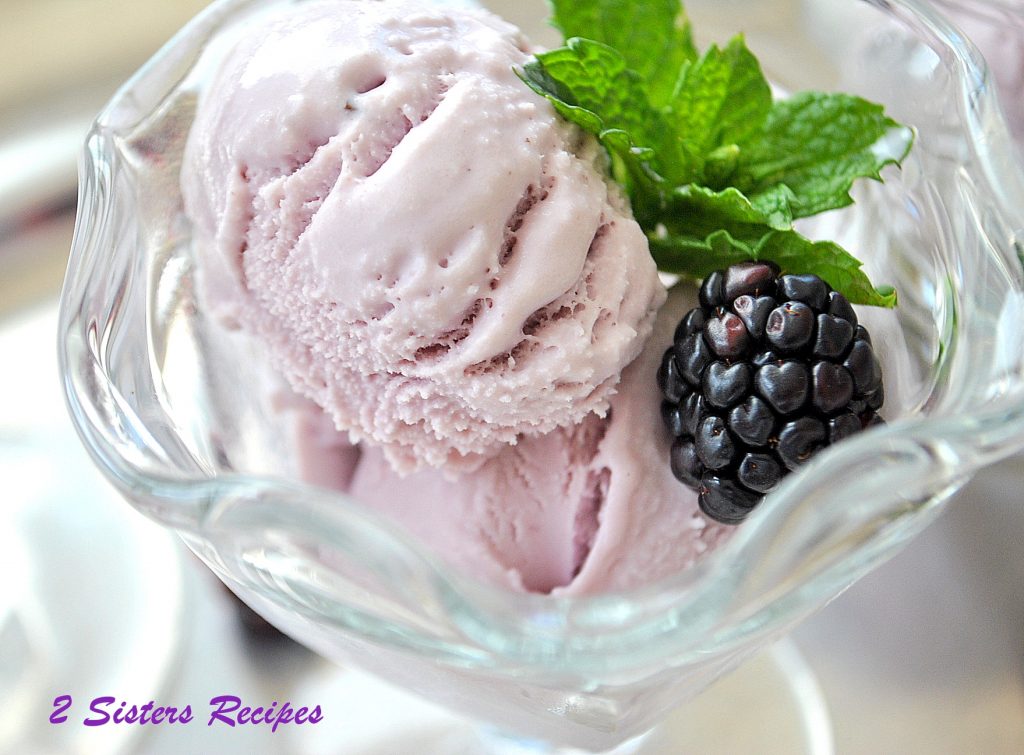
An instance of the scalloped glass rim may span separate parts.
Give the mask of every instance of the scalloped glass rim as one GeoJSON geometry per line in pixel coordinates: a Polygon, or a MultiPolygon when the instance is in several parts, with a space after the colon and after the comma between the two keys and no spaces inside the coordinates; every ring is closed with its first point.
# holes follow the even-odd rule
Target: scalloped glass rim
{"type": "MultiPolygon", "coordinates": [[[[426,549],[340,494],[277,479],[238,475],[210,477],[207,469],[179,464],[173,441],[158,424],[159,411],[140,413],[112,376],[108,327],[133,293],[104,269],[104,245],[112,231],[119,165],[117,136],[159,110],[169,84],[184,80],[197,49],[232,15],[268,4],[247,0],[221,0],[195,19],[118,92],[91,132],[84,157],[78,222],[61,311],[61,364],[66,396],[76,425],[95,462],[141,511],[178,531],[224,577],[238,585],[238,572],[225,555],[278,528],[291,534],[299,521],[311,545],[324,544],[361,555],[391,589],[450,630],[425,633],[417,620],[403,627],[358,607],[338,612],[323,609],[330,598],[330,575],[322,570],[273,572],[274,564],[246,562],[252,570],[246,589],[273,603],[284,590],[292,601],[291,609],[391,645],[424,651],[453,662],[486,665],[485,656],[495,654],[510,662],[544,662],[549,670],[630,669],[670,655],[679,664],[728,651],[793,624],[881,562],[932,520],[945,500],[977,469],[1024,446],[1021,344],[1003,340],[993,346],[991,358],[1004,361],[998,380],[979,381],[953,399],[928,407],[931,416],[905,419],[831,449],[784,483],[727,544],[694,569],[628,593],[575,598],[515,594],[480,584],[451,570],[426,549]],[[154,469],[124,451],[133,446],[151,451],[166,467],[154,469]],[[826,495],[833,504],[824,510],[814,504],[826,495]],[[97,303],[96,289],[109,297],[97,303]]],[[[950,54],[963,134],[976,167],[970,177],[987,201],[979,212],[1008,232],[991,246],[988,256],[1006,291],[1003,310],[1009,319],[1024,313],[1020,246],[1024,184],[997,108],[981,57],[928,4],[914,0],[870,3],[911,24],[950,54]]],[[[954,346],[963,323],[949,324],[949,379],[963,379],[964,358],[954,346]]],[[[962,291],[951,278],[945,292],[965,321],[974,290],[962,291]]]]}

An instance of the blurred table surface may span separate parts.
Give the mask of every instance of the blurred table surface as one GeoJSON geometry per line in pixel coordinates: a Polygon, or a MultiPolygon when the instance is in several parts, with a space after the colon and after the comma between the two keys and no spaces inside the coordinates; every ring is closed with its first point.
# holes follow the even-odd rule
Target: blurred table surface
{"type": "MultiPolygon", "coordinates": [[[[869,575],[796,631],[797,642],[820,681],[832,711],[838,753],[1024,753],[1024,496],[1024,461],[1018,456],[982,473],[965,489],[941,519],[888,564],[869,575]]],[[[0,79],[0,197],[22,197],[24,212],[0,214],[0,335],[15,327],[31,330],[32,353],[8,355],[4,363],[54,376],[55,304],[74,224],[74,156],[87,121],[120,80],[204,2],[200,0],[4,0],[5,23],[0,26],[0,64],[18,74],[0,79]],[[119,20],[104,36],[123,41],[98,54],[90,24],[104,26],[110,18],[119,20]],[[48,144],[44,169],[26,170],[25,150],[48,144]],[[53,90],[45,111],[32,106],[32,93],[53,90]],[[32,46],[41,36],[66,55],[49,54],[32,46]],[[69,77],[68,70],[79,71],[82,81],[69,77]]],[[[239,635],[224,595],[211,587],[209,577],[190,561],[188,582],[202,598],[196,620],[205,624],[191,642],[184,674],[222,680],[221,688],[255,689],[283,695],[320,664],[304,653],[288,646],[252,646],[239,635]]],[[[269,743],[235,737],[216,744],[218,753],[272,752],[269,743]]],[[[55,379],[38,380],[39,395],[24,397],[25,402],[59,402],[55,379]]],[[[209,741],[165,743],[166,751],[208,750],[209,741]]],[[[14,390],[10,368],[0,372],[0,392],[14,390]]]]}

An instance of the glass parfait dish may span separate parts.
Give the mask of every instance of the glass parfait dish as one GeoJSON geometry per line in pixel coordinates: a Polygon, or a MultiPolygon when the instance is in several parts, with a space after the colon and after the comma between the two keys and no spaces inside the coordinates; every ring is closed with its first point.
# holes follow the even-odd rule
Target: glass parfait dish
{"type": "Polygon", "coordinates": [[[516,734],[560,746],[605,750],[648,731],[668,711],[768,644],[890,556],[938,515],[949,498],[975,471],[1024,447],[1024,181],[983,61],[971,44],[925,2],[834,0],[820,19],[797,1],[774,3],[771,15],[755,11],[765,4],[741,1],[686,3],[698,29],[720,40],[742,28],[778,89],[842,88],[884,103],[894,117],[917,128],[917,144],[901,171],[888,171],[886,183],[858,186],[857,204],[807,225],[806,233],[828,235],[866,259],[871,278],[896,285],[901,303],[876,347],[887,372],[887,424],[826,450],[782,484],[729,540],[691,569],[630,592],[577,598],[509,593],[455,572],[415,540],[342,494],[294,480],[280,423],[245,385],[254,377],[250,356],[219,336],[194,291],[194,250],[178,187],[181,157],[199,93],[246,21],[289,4],[289,0],[223,0],[194,20],[119,92],[94,125],[84,154],[78,225],[62,302],[60,344],[65,393],[77,428],[96,463],[137,509],[174,530],[243,599],[282,630],[330,659],[355,663],[399,685],[516,734]]]}

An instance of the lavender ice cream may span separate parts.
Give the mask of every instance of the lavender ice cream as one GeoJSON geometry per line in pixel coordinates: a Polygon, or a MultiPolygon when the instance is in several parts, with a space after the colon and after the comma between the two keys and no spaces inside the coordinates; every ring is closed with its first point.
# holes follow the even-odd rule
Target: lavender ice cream
{"type": "Polygon", "coordinates": [[[185,204],[203,253],[205,293],[222,317],[257,335],[296,391],[315,400],[351,438],[377,447],[399,473],[443,465],[449,472],[471,469],[521,438],[572,426],[592,414],[604,415],[622,370],[639,352],[665,295],[643,233],[604,170],[605,157],[597,142],[560,119],[548,103],[525,87],[512,69],[528,60],[527,44],[514,27],[483,11],[432,10],[421,3],[335,0],[299,4],[255,27],[229,55],[200,104],[182,170],[185,204]]]}

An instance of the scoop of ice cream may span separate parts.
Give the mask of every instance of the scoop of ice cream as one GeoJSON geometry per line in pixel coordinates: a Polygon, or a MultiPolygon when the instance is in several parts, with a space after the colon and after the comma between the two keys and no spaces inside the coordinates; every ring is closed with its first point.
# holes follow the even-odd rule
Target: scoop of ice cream
{"type": "Polygon", "coordinates": [[[475,471],[452,480],[437,470],[423,470],[403,478],[396,475],[378,450],[365,450],[348,491],[354,498],[396,521],[454,567],[493,584],[532,591],[583,594],[637,587],[690,567],[731,530],[707,521],[697,508],[696,493],[675,479],[668,464],[670,439],[660,416],[661,394],[654,378],[664,350],[671,344],[676,323],[696,302],[692,289],[676,290],[658,316],[655,330],[639,358],[626,368],[606,418],[591,416],[577,426],[522,440],[517,446],[505,448],[475,471]]]}
{"type": "Polygon", "coordinates": [[[596,142],[558,118],[547,102],[529,90],[513,71],[528,59],[526,42],[513,27],[482,11],[425,9],[423,3],[334,1],[299,4],[255,26],[228,55],[200,102],[184,158],[182,185],[187,213],[194,223],[205,298],[228,321],[254,333],[294,388],[324,408],[337,427],[378,447],[394,468],[408,472],[424,464],[469,469],[525,434],[547,433],[605,412],[623,367],[636,357],[665,296],[643,234],[604,171],[603,154],[596,142]]]}

